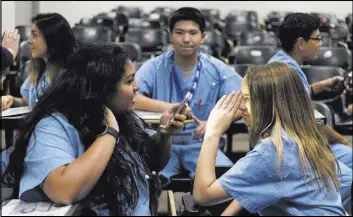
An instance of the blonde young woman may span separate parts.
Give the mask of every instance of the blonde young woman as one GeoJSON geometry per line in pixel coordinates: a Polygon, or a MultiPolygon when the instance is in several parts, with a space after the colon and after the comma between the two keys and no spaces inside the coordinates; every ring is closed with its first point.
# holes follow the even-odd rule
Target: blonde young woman
{"type": "Polygon", "coordinates": [[[342,200],[350,199],[350,193],[348,198],[342,198],[339,191],[349,191],[352,180],[351,172],[349,177],[340,177],[340,164],[335,159],[321,128],[317,123],[314,116],[313,108],[300,79],[296,72],[284,63],[275,62],[270,64],[249,68],[247,74],[242,82],[241,93],[233,93],[228,96],[223,96],[212,111],[208,122],[204,141],[198,161],[194,186],[194,199],[197,204],[204,205],[210,205],[231,199],[235,199],[222,215],[233,215],[240,211],[243,207],[253,213],[257,212],[261,215],[344,215],[345,211],[342,205],[342,200]],[[227,172],[217,180],[215,174],[215,160],[218,143],[221,135],[230,125],[238,108],[243,110],[245,123],[250,127],[250,142],[254,149],[241,159],[227,172]]]}

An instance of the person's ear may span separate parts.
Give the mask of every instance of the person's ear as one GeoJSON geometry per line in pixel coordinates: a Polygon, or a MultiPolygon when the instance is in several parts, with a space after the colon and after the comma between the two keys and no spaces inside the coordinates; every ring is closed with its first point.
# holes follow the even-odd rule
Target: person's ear
{"type": "Polygon", "coordinates": [[[168,32],[167,30],[168,34],[168,35],[170,42],[174,43],[173,42],[172,37],[172,33],[168,28],[168,32]]]}
{"type": "Polygon", "coordinates": [[[297,41],[299,49],[302,50],[303,50],[304,46],[304,43],[306,43],[305,39],[301,37],[299,37],[297,41]]]}
{"type": "Polygon", "coordinates": [[[203,44],[206,39],[207,36],[205,32],[202,32],[201,35],[201,44],[203,44]]]}

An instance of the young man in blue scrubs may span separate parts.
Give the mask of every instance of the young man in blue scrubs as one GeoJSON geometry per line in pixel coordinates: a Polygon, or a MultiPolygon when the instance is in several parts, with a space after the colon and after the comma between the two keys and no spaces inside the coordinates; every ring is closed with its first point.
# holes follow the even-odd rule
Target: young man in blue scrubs
{"type": "MultiPolygon", "coordinates": [[[[267,62],[270,63],[275,61],[280,62],[285,62],[298,73],[303,83],[307,93],[311,96],[314,96],[325,90],[333,90],[336,85],[343,80],[343,77],[337,76],[321,81],[309,85],[307,78],[300,66],[306,61],[318,59],[318,51],[322,44],[321,36],[319,31],[320,23],[319,18],[306,13],[294,13],[288,15],[281,24],[279,31],[279,36],[282,46],[282,50],[279,51],[267,62]]],[[[348,146],[348,141],[341,135],[329,126],[325,126],[325,131],[329,141],[330,147],[338,161],[345,164],[340,168],[345,180],[342,180],[342,184],[351,186],[352,180],[352,148],[348,146]]],[[[350,191],[344,190],[341,189],[342,198],[346,198],[350,200],[350,191]],[[348,197],[343,194],[349,194],[349,197],[348,197]]]]}
{"type": "MultiPolygon", "coordinates": [[[[175,104],[182,102],[188,91],[192,97],[188,102],[189,107],[191,108],[196,121],[195,123],[187,124],[184,131],[177,135],[173,135],[172,155],[168,164],[160,174],[169,182],[171,177],[177,175],[183,169],[189,172],[193,178],[209,114],[219,98],[224,95],[228,95],[232,91],[236,91],[240,89],[241,81],[242,77],[221,61],[204,53],[199,51],[199,47],[205,41],[205,19],[198,9],[187,7],[183,7],[174,12],[171,17],[169,23],[170,38],[175,50],[168,51],[154,59],[148,61],[136,72],[136,79],[140,87],[140,91],[136,99],[136,109],[158,112],[161,112],[175,104]]],[[[217,165],[233,165],[233,163],[218,149],[217,156],[217,165]]]]}

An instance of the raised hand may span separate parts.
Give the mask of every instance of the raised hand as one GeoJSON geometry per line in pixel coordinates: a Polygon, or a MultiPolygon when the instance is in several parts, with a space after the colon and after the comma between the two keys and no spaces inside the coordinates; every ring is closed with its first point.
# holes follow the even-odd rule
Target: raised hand
{"type": "Polygon", "coordinates": [[[113,113],[110,109],[106,107],[105,110],[105,120],[108,126],[114,128],[117,132],[121,132],[119,130],[119,126],[117,121],[113,113]]]}
{"type": "Polygon", "coordinates": [[[232,92],[231,94],[227,96],[223,96],[217,103],[211,112],[206,126],[206,135],[215,135],[220,136],[228,129],[230,125],[234,120],[235,115],[241,105],[241,104],[243,100],[243,95],[239,92],[232,92]]]}

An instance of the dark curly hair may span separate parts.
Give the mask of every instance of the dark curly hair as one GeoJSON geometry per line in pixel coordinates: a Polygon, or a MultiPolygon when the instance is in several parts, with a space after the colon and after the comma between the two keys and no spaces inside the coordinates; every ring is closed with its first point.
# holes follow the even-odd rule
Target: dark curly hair
{"type": "MultiPolygon", "coordinates": [[[[82,48],[70,57],[66,68],[63,73],[46,91],[32,110],[26,117],[24,123],[17,136],[14,149],[11,153],[8,166],[3,177],[3,182],[8,185],[18,186],[21,178],[26,171],[24,160],[29,141],[37,124],[40,120],[57,112],[63,114],[71,125],[77,130],[85,150],[89,148],[98,134],[104,130],[104,108],[111,101],[126,70],[126,64],[129,59],[127,54],[117,45],[111,43],[101,44],[96,43],[82,48]]],[[[155,164],[152,160],[153,141],[145,131],[140,119],[132,112],[127,112],[123,114],[115,114],[120,130],[121,138],[118,146],[116,146],[108,164],[98,182],[86,198],[86,202],[105,206],[104,208],[109,209],[111,215],[126,215],[126,210],[135,210],[139,196],[138,187],[135,178],[145,184],[144,178],[141,173],[141,169],[148,174],[155,164]],[[125,160],[124,155],[128,155],[130,160],[125,160]],[[136,153],[141,157],[136,157],[136,153]],[[146,165],[147,167],[138,165],[146,165]]],[[[156,178],[150,181],[150,208],[152,216],[156,214],[160,192],[160,180],[156,178]]]]}
{"type": "Polygon", "coordinates": [[[314,30],[319,30],[320,24],[320,20],[318,17],[311,15],[307,13],[293,13],[287,15],[284,20],[280,26],[279,31],[279,37],[283,50],[290,53],[293,49],[296,42],[297,38],[302,37],[306,40],[310,40],[309,39],[314,30]]]}

